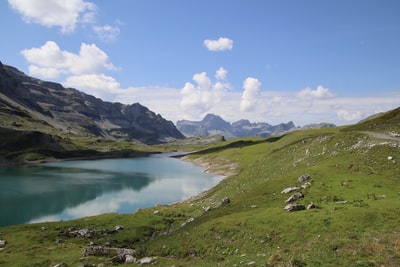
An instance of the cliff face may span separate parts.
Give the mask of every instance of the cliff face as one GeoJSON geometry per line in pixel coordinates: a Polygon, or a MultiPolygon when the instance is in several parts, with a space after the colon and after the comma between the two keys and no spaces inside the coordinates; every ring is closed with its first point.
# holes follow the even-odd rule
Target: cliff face
{"type": "MultiPolygon", "coordinates": [[[[171,121],[166,120],[138,103],[128,105],[103,101],[72,88],[65,88],[60,84],[41,80],[30,77],[13,67],[5,65],[0,63],[0,117],[8,115],[8,120],[4,119],[1,128],[11,128],[17,126],[7,123],[12,116],[14,125],[19,116],[29,118],[32,123],[31,128],[35,130],[40,130],[42,124],[66,132],[87,135],[92,135],[115,139],[134,139],[149,144],[159,143],[173,139],[180,139],[184,138],[171,121]]],[[[26,128],[30,125],[22,125],[26,128]]]]}

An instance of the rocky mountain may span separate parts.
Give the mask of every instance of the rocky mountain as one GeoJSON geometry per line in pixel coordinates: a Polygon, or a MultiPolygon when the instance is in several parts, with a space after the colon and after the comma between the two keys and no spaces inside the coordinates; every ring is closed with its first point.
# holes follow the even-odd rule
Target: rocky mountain
{"type": "Polygon", "coordinates": [[[164,119],[160,115],[137,103],[129,105],[107,102],[72,88],[64,88],[61,84],[45,81],[30,77],[12,66],[3,65],[0,61],[0,127],[10,129],[18,129],[42,131],[60,131],[67,133],[95,136],[111,139],[138,140],[144,143],[151,144],[158,143],[174,139],[183,139],[184,137],[177,129],[173,123],[164,119]]]}
{"type": "Polygon", "coordinates": [[[177,128],[187,137],[197,136],[222,135],[227,139],[250,136],[255,136],[266,137],[275,134],[283,133],[289,131],[295,127],[294,123],[291,121],[287,123],[283,123],[276,125],[270,125],[270,124],[261,122],[257,123],[252,123],[248,120],[240,120],[231,124],[223,119],[219,116],[211,114],[207,114],[201,121],[197,121],[181,120],[177,122],[177,128]]]}

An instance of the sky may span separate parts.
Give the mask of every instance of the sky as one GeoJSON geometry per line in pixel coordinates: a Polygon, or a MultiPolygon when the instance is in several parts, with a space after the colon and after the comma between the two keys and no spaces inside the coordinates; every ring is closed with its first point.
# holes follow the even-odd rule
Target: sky
{"type": "Polygon", "coordinates": [[[327,122],[343,125],[355,123],[375,113],[386,111],[400,106],[400,0],[339,0],[331,1],[309,0],[115,0],[0,0],[0,62],[16,67],[28,75],[44,80],[58,82],[67,87],[72,87],[107,101],[129,104],[138,102],[168,120],[200,120],[208,113],[217,114],[230,123],[244,118],[254,122],[267,122],[273,124],[292,121],[298,126],[314,123],[327,122]]]}

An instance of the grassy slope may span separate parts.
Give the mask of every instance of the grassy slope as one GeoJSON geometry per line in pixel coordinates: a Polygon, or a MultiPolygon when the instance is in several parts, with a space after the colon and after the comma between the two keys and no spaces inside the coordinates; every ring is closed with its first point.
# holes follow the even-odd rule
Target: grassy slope
{"type": "MultiPolygon", "coordinates": [[[[117,247],[131,247],[135,249],[138,257],[157,256],[155,265],[162,266],[236,266],[251,264],[261,266],[400,266],[399,209],[400,188],[399,184],[400,174],[400,141],[360,132],[367,130],[359,126],[354,129],[325,129],[293,132],[281,138],[233,140],[192,155],[192,159],[210,163],[209,168],[228,161],[237,164],[238,173],[225,179],[216,187],[201,196],[182,203],[143,210],[131,215],[119,215],[111,214],[66,222],[29,225],[2,228],[0,238],[8,241],[4,250],[0,252],[0,266],[52,266],[58,263],[65,263],[69,265],[108,263],[109,257],[96,257],[82,258],[82,251],[91,241],[96,244],[117,247]],[[318,209],[290,213],[283,210],[285,200],[288,196],[280,193],[283,188],[297,185],[297,177],[305,173],[310,174],[312,186],[304,191],[305,197],[298,202],[306,204],[312,202],[318,205],[318,209]],[[97,236],[89,239],[65,237],[62,232],[70,226],[100,229],[112,228],[116,225],[124,225],[125,229],[112,236],[97,236]],[[221,206],[221,198],[230,197],[231,204],[221,206]],[[395,160],[388,160],[388,156],[392,156],[395,160]],[[207,207],[211,207],[209,211],[203,211],[207,207]]],[[[390,126],[390,131],[400,132],[398,111],[390,126]]],[[[378,132],[386,132],[381,126],[378,132]]],[[[375,130],[368,126],[368,131],[375,130]]]]}

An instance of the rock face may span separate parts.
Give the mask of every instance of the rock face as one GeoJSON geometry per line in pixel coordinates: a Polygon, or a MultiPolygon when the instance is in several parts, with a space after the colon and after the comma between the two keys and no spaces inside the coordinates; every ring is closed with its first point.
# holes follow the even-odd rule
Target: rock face
{"type": "Polygon", "coordinates": [[[248,120],[240,120],[231,124],[223,119],[219,116],[211,114],[208,114],[200,121],[181,120],[177,122],[177,127],[185,136],[189,137],[198,136],[221,135],[228,139],[240,137],[253,136],[267,137],[273,134],[279,134],[284,133],[296,127],[292,122],[284,123],[274,126],[267,123],[259,122],[261,123],[252,123],[248,120]]]}
{"type": "Polygon", "coordinates": [[[0,63],[0,116],[21,116],[33,121],[38,121],[65,132],[92,135],[113,139],[119,139],[138,140],[148,144],[159,143],[173,139],[184,139],[183,133],[179,132],[172,122],[166,120],[138,103],[128,105],[103,101],[72,88],[64,88],[61,84],[36,79],[28,76],[13,67],[4,65],[0,63]]]}

